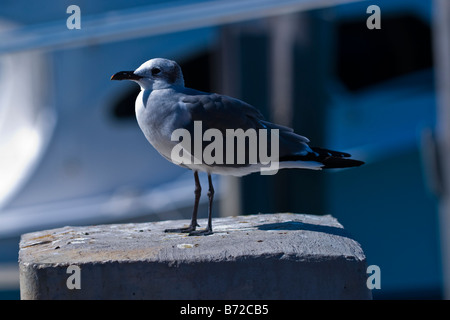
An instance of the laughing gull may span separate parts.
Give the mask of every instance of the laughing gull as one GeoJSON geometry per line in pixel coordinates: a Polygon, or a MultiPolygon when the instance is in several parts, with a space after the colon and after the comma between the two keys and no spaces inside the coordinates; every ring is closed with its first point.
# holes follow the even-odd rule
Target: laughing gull
{"type": "Polygon", "coordinates": [[[279,169],[290,168],[319,169],[353,167],[363,165],[362,161],[350,159],[351,154],[308,146],[309,139],[293,132],[293,129],[266,121],[258,110],[249,104],[231,97],[214,93],[207,93],[185,87],[181,68],[176,62],[156,57],[144,63],[134,71],[122,71],[112,75],[111,80],[130,80],[140,84],[141,90],[136,100],[135,107],[137,121],[146,138],[160,154],[171,162],[190,169],[194,172],[195,184],[195,201],[190,225],[184,228],[164,230],[168,232],[180,232],[192,235],[212,235],[212,207],[214,190],[210,174],[242,176],[262,170],[269,162],[263,160],[261,152],[252,158],[251,150],[260,150],[267,145],[266,154],[277,154],[276,164],[279,169]],[[197,214],[201,188],[198,175],[199,170],[208,174],[209,190],[208,224],[205,230],[197,230],[197,214]],[[239,139],[239,134],[244,134],[243,144],[218,148],[225,141],[216,133],[221,133],[226,137],[230,137],[230,132],[235,134],[233,138],[239,139]],[[180,144],[184,159],[174,159],[174,151],[180,144]],[[180,140],[174,139],[175,132],[192,134],[195,139],[188,139],[184,134],[180,140]],[[199,145],[195,143],[198,132],[202,139],[199,145]],[[251,129],[263,135],[250,135],[251,129]],[[252,137],[256,137],[254,141],[250,141],[252,137]],[[209,158],[205,157],[208,150],[209,158]],[[209,130],[209,137],[205,136],[209,130]],[[205,156],[202,162],[203,151],[205,156]]]}

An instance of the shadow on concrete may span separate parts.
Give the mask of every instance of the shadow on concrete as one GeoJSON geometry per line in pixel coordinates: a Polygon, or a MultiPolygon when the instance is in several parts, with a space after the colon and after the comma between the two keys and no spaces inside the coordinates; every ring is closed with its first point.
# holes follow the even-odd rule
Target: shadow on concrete
{"type": "Polygon", "coordinates": [[[290,231],[301,230],[326,233],[339,236],[348,238],[356,241],[345,229],[337,227],[320,225],[313,224],[296,221],[287,221],[285,222],[264,224],[256,226],[259,230],[285,230],[290,231]]]}

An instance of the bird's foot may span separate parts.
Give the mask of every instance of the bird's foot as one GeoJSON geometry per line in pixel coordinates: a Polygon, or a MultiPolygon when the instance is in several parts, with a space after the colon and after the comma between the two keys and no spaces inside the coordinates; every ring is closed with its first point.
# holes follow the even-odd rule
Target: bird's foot
{"type": "Polygon", "coordinates": [[[207,229],[193,231],[189,233],[189,236],[205,236],[213,234],[213,232],[211,228],[205,228],[207,229]]]}
{"type": "Polygon", "coordinates": [[[196,226],[189,225],[191,226],[182,228],[169,229],[165,229],[164,232],[167,233],[188,233],[195,232],[196,228],[196,226]]]}

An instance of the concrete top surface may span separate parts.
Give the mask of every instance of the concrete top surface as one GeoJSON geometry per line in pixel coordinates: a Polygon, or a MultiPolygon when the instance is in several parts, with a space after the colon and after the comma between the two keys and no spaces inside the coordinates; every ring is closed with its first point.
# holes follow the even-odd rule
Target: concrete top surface
{"type": "MultiPolygon", "coordinates": [[[[286,213],[279,214],[265,214],[218,218],[213,220],[214,235],[204,236],[191,236],[175,233],[164,233],[164,229],[181,227],[189,224],[189,220],[174,220],[157,222],[101,225],[74,227],[69,226],[61,228],[29,233],[21,236],[19,259],[21,264],[37,267],[52,264],[62,265],[92,263],[147,261],[179,263],[177,262],[224,261],[258,255],[276,256],[281,259],[296,260],[327,260],[338,258],[363,261],[365,256],[359,244],[346,232],[341,224],[330,215],[322,216],[286,213]]],[[[206,224],[206,220],[202,219],[198,222],[203,228],[206,224]]]]}

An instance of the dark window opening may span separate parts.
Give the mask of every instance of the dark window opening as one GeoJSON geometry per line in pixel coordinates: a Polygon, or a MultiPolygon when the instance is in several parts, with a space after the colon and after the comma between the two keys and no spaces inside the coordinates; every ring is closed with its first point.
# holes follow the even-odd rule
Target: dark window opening
{"type": "Polygon", "coordinates": [[[136,85],[122,96],[118,98],[112,109],[112,114],[114,119],[119,120],[124,120],[133,119],[135,116],[135,102],[136,98],[140,91],[140,87],[136,85]]]}
{"type": "Polygon", "coordinates": [[[410,15],[381,17],[381,29],[375,29],[369,30],[366,26],[366,20],[346,21],[337,25],[337,75],[350,91],[356,91],[381,82],[412,72],[432,67],[432,46],[431,29],[429,25],[417,17],[410,15]]]}
{"type": "Polygon", "coordinates": [[[212,92],[212,86],[211,67],[213,55],[212,52],[207,51],[196,56],[188,60],[179,62],[182,69],[183,74],[186,87],[192,88],[198,90],[208,92],[212,92]]]}

